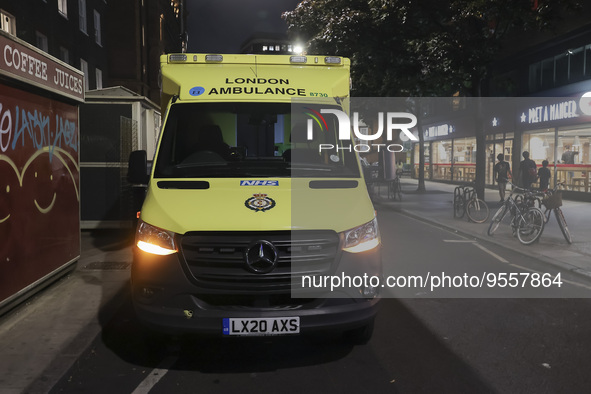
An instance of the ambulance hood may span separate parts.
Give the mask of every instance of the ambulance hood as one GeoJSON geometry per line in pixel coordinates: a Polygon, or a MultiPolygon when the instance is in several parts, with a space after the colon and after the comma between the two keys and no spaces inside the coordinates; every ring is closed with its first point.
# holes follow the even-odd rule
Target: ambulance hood
{"type": "Polygon", "coordinates": [[[374,218],[374,212],[363,179],[314,179],[286,178],[254,180],[231,178],[217,178],[206,180],[163,180],[153,179],[142,210],[141,219],[152,225],[181,234],[191,231],[266,231],[308,229],[329,229],[338,232],[350,229],[370,221],[374,218]]]}

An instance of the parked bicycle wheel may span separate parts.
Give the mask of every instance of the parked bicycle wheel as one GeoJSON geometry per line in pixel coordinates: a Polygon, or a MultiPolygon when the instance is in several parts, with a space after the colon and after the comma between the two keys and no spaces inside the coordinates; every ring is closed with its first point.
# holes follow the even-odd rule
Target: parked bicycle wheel
{"type": "Polygon", "coordinates": [[[572,244],[572,238],[562,211],[560,208],[556,208],[555,210],[554,208],[554,213],[560,228],[564,237],[568,244],[572,244]]]}
{"type": "Polygon", "coordinates": [[[463,217],[465,212],[463,195],[460,189],[456,188],[454,192],[453,208],[454,210],[454,218],[461,218],[463,217]]]}
{"type": "Polygon", "coordinates": [[[545,218],[543,212],[538,208],[532,207],[527,210],[522,217],[517,218],[518,222],[517,236],[520,242],[525,245],[529,245],[538,240],[541,235],[542,234],[545,222],[545,218]]]}
{"type": "Polygon", "coordinates": [[[508,209],[506,205],[502,205],[496,212],[495,214],[494,214],[488,229],[488,236],[492,236],[508,212],[508,209]]]}
{"type": "Polygon", "coordinates": [[[470,220],[477,223],[484,223],[488,219],[489,215],[489,209],[487,204],[482,200],[478,198],[474,198],[476,199],[471,199],[468,203],[466,207],[466,212],[470,220]]]}

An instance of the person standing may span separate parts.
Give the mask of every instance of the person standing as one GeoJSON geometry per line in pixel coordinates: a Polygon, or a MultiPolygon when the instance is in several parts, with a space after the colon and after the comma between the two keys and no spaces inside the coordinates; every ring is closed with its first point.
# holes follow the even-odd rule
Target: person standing
{"type": "Polygon", "coordinates": [[[549,185],[549,181],[551,177],[551,173],[548,167],[549,162],[545,159],[542,163],[542,167],[538,169],[539,184],[539,188],[541,191],[545,191],[548,189],[549,185]]]}
{"type": "Polygon", "coordinates": [[[529,158],[530,156],[529,151],[523,151],[522,155],[524,159],[520,163],[520,172],[522,184],[522,187],[526,189],[530,189],[532,183],[536,180],[537,176],[537,166],[535,162],[529,158]]]}
{"type": "Polygon", "coordinates": [[[496,181],[497,181],[500,199],[501,202],[504,202],[507,182],[512,175],[510,168],[510,164],[504,160],[504,155],[501,153],[497,155],[498,162],[494,166],[494,176],[496,176],[496,181]]]}

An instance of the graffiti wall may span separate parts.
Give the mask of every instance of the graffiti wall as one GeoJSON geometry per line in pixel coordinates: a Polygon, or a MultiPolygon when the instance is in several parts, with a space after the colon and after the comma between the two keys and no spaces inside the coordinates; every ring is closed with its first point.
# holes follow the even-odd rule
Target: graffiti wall
{"type": "Polygon", "coordinates": [[[17,293],[65,264],[78,258],[80,254],[79,219],[79,130],[77,106],[58,101],[4,85],[0,82],[0,302],[17,293]]]}

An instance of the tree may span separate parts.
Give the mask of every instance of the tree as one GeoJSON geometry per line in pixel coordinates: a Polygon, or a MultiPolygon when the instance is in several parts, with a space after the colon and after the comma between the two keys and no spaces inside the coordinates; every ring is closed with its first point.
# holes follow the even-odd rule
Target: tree
{"type": "MultiPolygon", "coordinates": [[[[567,10],[579,7],[576,0],[351,0],[304,0],[292,11],[283,14],[290,34],[307,43],[308,54],[333,54],[349,57],[352,61],[353,96],[365,97],[386,96],[449,96],[456,94],[463,96],[482,96],[482,82],[487,75],[489,65],[499,53],[503,39],[509,35],[532,30],[550,29],[567,10]]],[[[477,152],[484,151],[484,136],[477,132],[477,152]]],[[[484,167],[482,173],[475,176],[481,182],[479,194],[484,192],[484,167]]],[[[419,190],[424,190],[424,179],[419,175],[419,190]]],[[[425,166],[422,159],[419,164],[420,170],[425,166]]]]}

